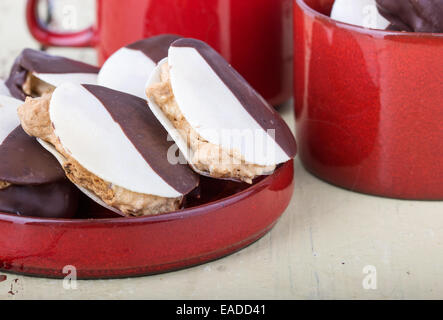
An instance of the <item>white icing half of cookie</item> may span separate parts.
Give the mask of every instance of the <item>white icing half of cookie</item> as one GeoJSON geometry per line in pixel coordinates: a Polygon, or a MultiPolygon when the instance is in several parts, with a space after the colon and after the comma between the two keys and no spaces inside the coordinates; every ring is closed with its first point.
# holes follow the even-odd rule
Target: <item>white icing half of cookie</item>
{"type": "Polygon", "coordinates": [[[145,90],[145,84],[156,65],[157,64],[153,61],[141,51],[127,48],[121,48],[108,58],[101,69],[98,76],[98,85],[104,86],[109,88],[127,93],[146,99],[145,90]]]}
{"type": "MultiPolygon", "coordinates": [[[[97,203],[109,210],[110,210],[120,215],[124,216],[124,214],[115,208],[111,206],[108,205],[93,193],[85,188],[79,185],[75,184],[78,189],[97,203]]],[[[58,162],[63,166],[66,160],[52,145],[38,138],[37,139],[37,140],[43,147],[44,148],[55,157],[58,162]]]]}
{"type": "Polygon", "coordinates": [[[20,125],[20,122],[17,113],[17,108],[24,103],[22,101],[8,96],[0,95],[0,144],[2,144],[6,137],[8,137],[11,132],[20,125]]]}
{"type": "Polygon", "coordinates": [[[336,0],[334,3],[333,8],[330,15],[332,19],[342,22],[367,28],[384,30],[390,25],[389,21],[384,18],[378,11],[375,0],[336,0]]]}
{"type": "MultiPolygon", "coordinates": [[[[148,97],[148,105],[152,112],[157,118],[162,125],[166,130],[174,141],[186,160],[192,159],[192,150],[187,147],[187,143],[185,139],[181,135],[179,131],[175,129],[174,125],[162,111],[160,107],[158,106],[154,100],[148,97]]],[[[150,78],[146,84],[146,88],[152,85],[161,81],[160,74],[161,76],[161,66],[168,62],[168,58],[165,58],[159,62],[157,66],[151,74],[150,78]]],[[[195,167],[194,169],[195,171],[199,172],[195,167]]],[[[188,164],[192,166],[192,162],[188,164]]]]}
{"type": "Polygon", "coordinates": [[[11,97],[9,96],[11,96],[9,89],[6,86],[3,80],[0,80],[0,95],[7,96],[11,97]]]}
{"type": "Polygon", "coordinates": [[[33,73],[33,77],[34,76],[43,81],[55,87],[57,87],[66,82],[77,84],[97,84],[97,74],[93,73],[33,73]]]}
{"type": "Polygon", "coordinates": [[[230,89],[221,79],[196,49],[189,47],[171,47],[169,50],[168,62],[169,60],[171,85],[175,98],[180,109],[186,119],[199,135],[211,143],[221,146],[224,150],[234,150],[241,155],[246,162],[261,165],[273,165],[289,161],[288,155],[248,112],[230,89]]]}
{"type": "Polygon", "coordinates": [[[124,133],[119,124],[115,122],[107,110],[96,97],[80,85],[66,83],[55,89],[50,102],[50,118],[54,126],[56,134],[65,150],[86,169],[104,180],[131,191],[139,193],[171,198],[183,196],[168,184],[153,170],[124,133]]]}

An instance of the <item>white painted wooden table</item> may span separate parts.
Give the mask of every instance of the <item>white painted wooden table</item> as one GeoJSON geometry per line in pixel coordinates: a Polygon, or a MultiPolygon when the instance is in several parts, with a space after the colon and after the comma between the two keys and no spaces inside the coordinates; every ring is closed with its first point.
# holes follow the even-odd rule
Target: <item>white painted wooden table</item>
{"type": "MultiPolygon", "coordinates": [[[[180,271],[148,277],[114,280],[80,281],[76,290],[64,290],[61,280],[42,279],[6,274],[7,280],[0,283],[0,299],[36,299],[40,298],[63,299],[173,299],[293,299],[396,298],[443,298],[443,202],[425,202],[392,200],[353,193],[322,182],[305,171],[297,159],[295,166],[296,187],[290,206],[273,230],[256,243],[241,251],[225,258],[200,266],[180,271]],[[367,274],[363,273],[365,266],[370,272],[376,271],[376,289],[364,288],[363,283],[367,274]]],[[[23,21],[24,0],[0,0],[0,77],[5,75],[17,53],[24,47],[38,47],[28,34],[23,21]],[[15,31],[8,29],[12,23],[15,31]]],[[[63,54],[93,62],[95,57],[91,50],[52,49],[52,53],[63,54]]],[[[281,111],[290,125],[294,127],[292,108],[289,104],[281,111]]]]}

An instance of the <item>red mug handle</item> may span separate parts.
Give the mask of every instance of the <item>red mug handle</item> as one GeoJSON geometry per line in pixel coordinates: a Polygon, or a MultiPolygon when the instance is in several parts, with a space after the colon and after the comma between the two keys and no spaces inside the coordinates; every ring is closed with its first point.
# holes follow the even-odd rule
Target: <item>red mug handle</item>
{"type": "Polygon", "coordinates": [[[60,33],[51,31],[46,28],[45,27],[38,17],[37,12],[37,7],[39,0],[28,0],[26,10],[26,18],[29,30],[33,37],[43,45],[47,46],[66,47],[93,47],[97,42],[97,34],[95,28],[92,26],[81,31],[69,33],[60,33]]]}

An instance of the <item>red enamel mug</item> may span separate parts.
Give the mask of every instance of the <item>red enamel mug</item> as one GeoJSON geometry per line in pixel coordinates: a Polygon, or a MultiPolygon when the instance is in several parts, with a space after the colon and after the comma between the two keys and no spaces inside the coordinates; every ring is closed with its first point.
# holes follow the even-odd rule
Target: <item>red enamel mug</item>
{"type": "Polygon", "coordinates": [[[305,167],[316,176],[344,188],[371,194],[404,199],[443,200],[443,34],[402,33],[367,29],[335,21],[328,17],[334,0],[294,0],[294,27],[295,103],[297,138],[300,157],[305,167]]]}
{"type": "Polygon", "coordinates": [[[200,39],[207,42],[222,54],[271,104],[276,105],[288,100],[292,94],[292,0],[138,0],[97,0],[97,25],[82,31],[67,34],[49,31],[39,20],[36,12],[39,0],[28,0],[27,9],[27,21],[31,33],[40,43],[49,46],[85,47],[92,46],[97,47],[100,65],[114,52],[121,47],[140,39],[164,33],[172,33],[200,39]]]}

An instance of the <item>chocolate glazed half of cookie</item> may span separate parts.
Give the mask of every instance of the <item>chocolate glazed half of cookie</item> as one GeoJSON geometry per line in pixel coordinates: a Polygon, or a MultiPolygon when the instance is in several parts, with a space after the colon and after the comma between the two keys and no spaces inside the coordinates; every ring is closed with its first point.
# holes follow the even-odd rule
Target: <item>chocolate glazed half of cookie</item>
{"type": "Polygon", "coordinates": [[[79,193],[76,187],[67,180],[62,169],[50,153],[46,152],[36,140],[25,133],[20,125],[6,137],[0,145],[0,194],[0,212],[11,213],[19,215],[52,218],[73,218],[77,210],[79,193]]]}
{"type": "Polygon", "coordinates": [[[125,47],[129,49],[141,51],[145,55],[151,60],[156,63],[160,62],[163,58],[167,57],[168,53],[169,46],[175,41],[181,38],[181,36],[170,34],[165,34],[157,36],[137,41],[125,47]]]}
{"type": "Polygon", "coordinates": [[[391,25],[387,28],[390,30],[414,32],[437,33],[443,33],[443,0],[376,0],[378,9],[381,15],[390,21],[391,25]]]}
{"type": "Polygon", "coordinates": [[[65,81],[77,83],[88,83],[95,84],[99,68],[88,64],[63,57],[57,56],[53,56],[43,52],[31,49],[24,49],[16,59],[13,65],[8,78],[5,83],[13,97],[24,101],[27,96],[40,96],[44,93],[53,91],[55,87],[65,81]]]}

